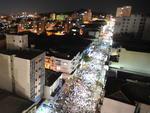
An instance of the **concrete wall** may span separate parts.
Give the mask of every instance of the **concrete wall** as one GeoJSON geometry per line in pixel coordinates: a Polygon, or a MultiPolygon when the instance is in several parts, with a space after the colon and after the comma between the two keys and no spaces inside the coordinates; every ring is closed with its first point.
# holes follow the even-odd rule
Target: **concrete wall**
{"type": "Polygon", "coordinates": [[[52,96],[51,95],[56,89],[59,85],[60,83],[61,78],[62,80],[62,75],[50,86],[45,86],[44,89],[44,98],[48,99],[52,96]]]}
{"type": "Polygon", "coordinates": [[[150,105],[142,104],[141,104],[140,108],[140,112],[138,113],[149,113],[150,111],[150,105]]]}
{"type": "Polygon", "coordinates": [[[21,58],[15,57],[14,60],[14,70],[15,86],[15,90],[17,94],[23,97],[30,99],[30,62],[31,61],[27,60],[21,58]]]}
{"type": "Polygon", "coordinates": [[[6,41],[7,49],[14,49],[27,48],[28,46],[28,36],[26,35],[6,35],[6,41]]]}
{"type": "Polygon", "coordinates": [[[11,57],[8,55],[0,54],[0,89],[2,89],[12,92],[12,77],[11,74],[12,76],[11,67],[11,57]]]}
{"type": "Polygon", "coordinates": [[[142,39],[145,40],[146,40],[150,41],[150,17],[146,19],[146,21],[145,25],[142,39]]]}
{"type": "Polygon", "coordinates": [[[72,60],[69,60],[58,58],[51,56],[53,57],[49,56],[46,56],[45,63],[45,65],[46,69],[50,69],[57,72],[62,72],[70,74],[71,72],[75,70],[79,63],[79,61],[81,58],[81,54],[77,54],[72,60]]]}
{"type": "Polygon", "coordinates": [[[32,78],[30,82],[31,83],[34,85],[31,85],[31,90],[33,86],[34,87],[34,91],[33,92],[35,95],[35,101],[42,99],[40,98],[43,97],[44,93],[45,79],[45,53],[40,54],[42,55],[38,55],[38,56],[31,60],[31,67],[32,65],[30,72],[31,72],[30,74],[30,78],[32,78]]]}

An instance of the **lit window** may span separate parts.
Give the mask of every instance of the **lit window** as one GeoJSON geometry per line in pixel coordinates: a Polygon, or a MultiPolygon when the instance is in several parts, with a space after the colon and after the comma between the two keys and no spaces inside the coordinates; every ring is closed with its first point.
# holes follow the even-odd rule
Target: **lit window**
{"type": "Polygon", "coordinates": [[[67,63],[66,62],[63,63],[66,67],[67,63]]]}
{"type": "Polygon", "coordinates": [[[59,71],[61,69],[60,66],[57,66],[56,70],[57,69],[59,71]]]}

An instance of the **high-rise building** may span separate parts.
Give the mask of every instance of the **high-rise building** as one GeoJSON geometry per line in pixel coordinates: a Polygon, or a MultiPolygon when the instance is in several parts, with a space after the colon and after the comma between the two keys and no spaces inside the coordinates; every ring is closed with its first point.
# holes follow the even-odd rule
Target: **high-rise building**
{"type": "Polygon", "coordinates": [[[44,91],[45,79],[45,69],[44,65],[45,59],[45,53],[40,51],[34,50],[1,50],[0,53],[0,88],[9,91],[13,92],[13,91],[17,94],[25,98],[29,99],[33,101],[37,101],[40,100],[43,95],[44,91]]]}
{"type": "Polygon", "coordinates": [[[40,34],[44,32],[45,31],[45,27],[46,23],[43,21],[38,21],[37,24],[37,34],[40,34]]]}
{"type": "Polygon", "coordinates": [[[114,34],[131,34],[136,37],[139,38],[143,39],[144,40],[150,40],[149,35],[150,29],[149,31],[150,27],[150,18],[145,16],[139,15],[132,15],[128,17],[120,17],[116,18],[115,28],[114,30],[114,34]]]}
{"type": "Polygon", "coordinates": [[[83,13],[83,22],[85,23],[89,23],[92,19],[92,13],[91,9],[89,9],[83,13]]]}
{"type": "Polygon", "coordinates": [[[28,35],[18,34],[7,34],[6,37],[6,43],[7,49],[24,49],[28,47],[28,35]]]}
{"type": "Polygon", "coordinates": [[[51,20],[55,20],[56,19],[56,15],[57,14],[54,13],[50,14],[50,18],[51,20]]]}
{"type": "Polygon", "coordinates": [[[131,14],[132,7],[130,6],[122,6],[124,7],[119,7],[117,8],[116,17],[119,17],[130,16],[131,14]]]}

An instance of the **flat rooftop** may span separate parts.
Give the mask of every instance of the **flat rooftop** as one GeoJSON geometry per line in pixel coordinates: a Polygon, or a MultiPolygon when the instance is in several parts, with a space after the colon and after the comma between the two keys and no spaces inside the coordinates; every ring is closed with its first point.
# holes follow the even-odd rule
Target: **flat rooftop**
{"type": "Polygon", "coordinates": [[[48,56],[52,56],[56,57],[70,60],[71,59],[75,57],[78,53],[83,51],[90,45],[92,41],[88,40],[85,39],[85,37],[79,36],[66,35],[62,36],[58,36],[52,35],[53,36],[40,35],[42,36],[38,36],[31,40],[33,41],[30,43],[35,45],[35,49],[38,49],[46,51],[46,55],[48,56]]]}
{"type": "Polygon", "coordinates": [[[20,36],[29,35],[25,32],[20,32],[18,33],[7,33],[7,35],[16,35],[20,36]]]}
{"type": "Polygon", "coordinates": [[[115,68],[121,69],[123,70],[127,70],[139,73],[142,73],[146,75],[144,76],[150,76],[150,68],[149,70],[150,64],[150,53],[140,52],[133,51],[129,51],[123,48],[122,48],[120,53],[119,62],[115,63],[114,61],[110,66],[110,67],[115,68]]]}
{"type": "Polygon", "coordinates": [[[45,85],[48,86],[52,86],[55,81],[60,77],[62,73],[49,70],[46,69],[46,79],[45,77],[46,81],[45,85]]]}
{"type": "Polygon", "coordinates": [[[22,50],[14,50],[2,49],[4,50],[0,50],[0,53],[8,55],[15,55],[17,57],[25,59],[29,59],[29,60],[34,58],[43,53],[43,51],[39,50],[30,49],[22,50]]]}
{"type": "Polygon", "coordinates": [[[22,111],[26,110],[35,103],[32,102],[24,99],[11,94],[11,93],[4,91],[0,89],[0,112],[3,113],[22,113],[22,111]]]}
{"type": "Polygon", "coordinates": [[[103,113],[135,113],[135,106],[127,104],[114,100],[108,98],[104,98],[104,100],[101,111],[103,113]]]}

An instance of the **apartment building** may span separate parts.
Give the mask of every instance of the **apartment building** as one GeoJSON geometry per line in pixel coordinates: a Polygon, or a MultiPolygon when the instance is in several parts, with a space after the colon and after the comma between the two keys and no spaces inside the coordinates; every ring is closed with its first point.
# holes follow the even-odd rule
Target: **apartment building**
{"type": "Polygon", "coordinates": [[[49,70],[46,70],[46,75],[45,80],[46,78],[45,82],[46,80],[44,90],[44,98],[48,99],[52,96],[55,96],[55,94],[60,87],[62,87],[62,73],[49,70]]]}
{"type": "Polygon", "coordinates": [[[33,101],[39,101],[43,95],[44,91],[45,79],[45,66],[44,68],[45,60],[45,53],[41,51],[35,50],[1,50],[0,53],[0,88],[9,91],[14,92],[20,96],[29,99],[33,101]]]}
{"type": "Polygon", "coordinates": [[[136,37],[138,37],[144,40],[150,40],[149,36],[150,22],[150,18],[145,16],[139,15],[130,15],[132,16],[124,17],[120,17],[116,18],[115,28],[114,30],[114,34],[120,35],[121,34],[129,34],[127,33],[134,35],[136,37]]]}
{"type": "Polygon", "coordinates": [[[78,53],[73,57],[74,56],[70,57],[68,54],[68,57],[64,59],[65,58],[59,58],[54,56],[48,55],[46,56],[45,63],[45,68],[48,69],[53,70],[57,72],[61,72],[71,74],[76,68],[79,64],[80,61],[82,57],[80,53],[78,53]]]}
{"type": "Polygon", "coordinates": [[[131,15],[131,13],[132,7],[130,6],[122,6],[124,7],[119,7],[117,8],[116,17],[126,17],[131,15]]]}
{"type": "Polygon", "coordinates": [[[57,72],[61,72],[65,73],[70,74],[75,71],[75,70],[80,63],[82,57],[82,53],[91,43],[91,41],[89,40],[87,40],[82,37],[69,35],[64,35],[66,36],[51,36],[44,38],[46,37],[40,37],[36,38],[36,42],[35,47],[36,49],[40,49],[46,51],[45,66],[46,69],[49,69],[57,72]]]}

